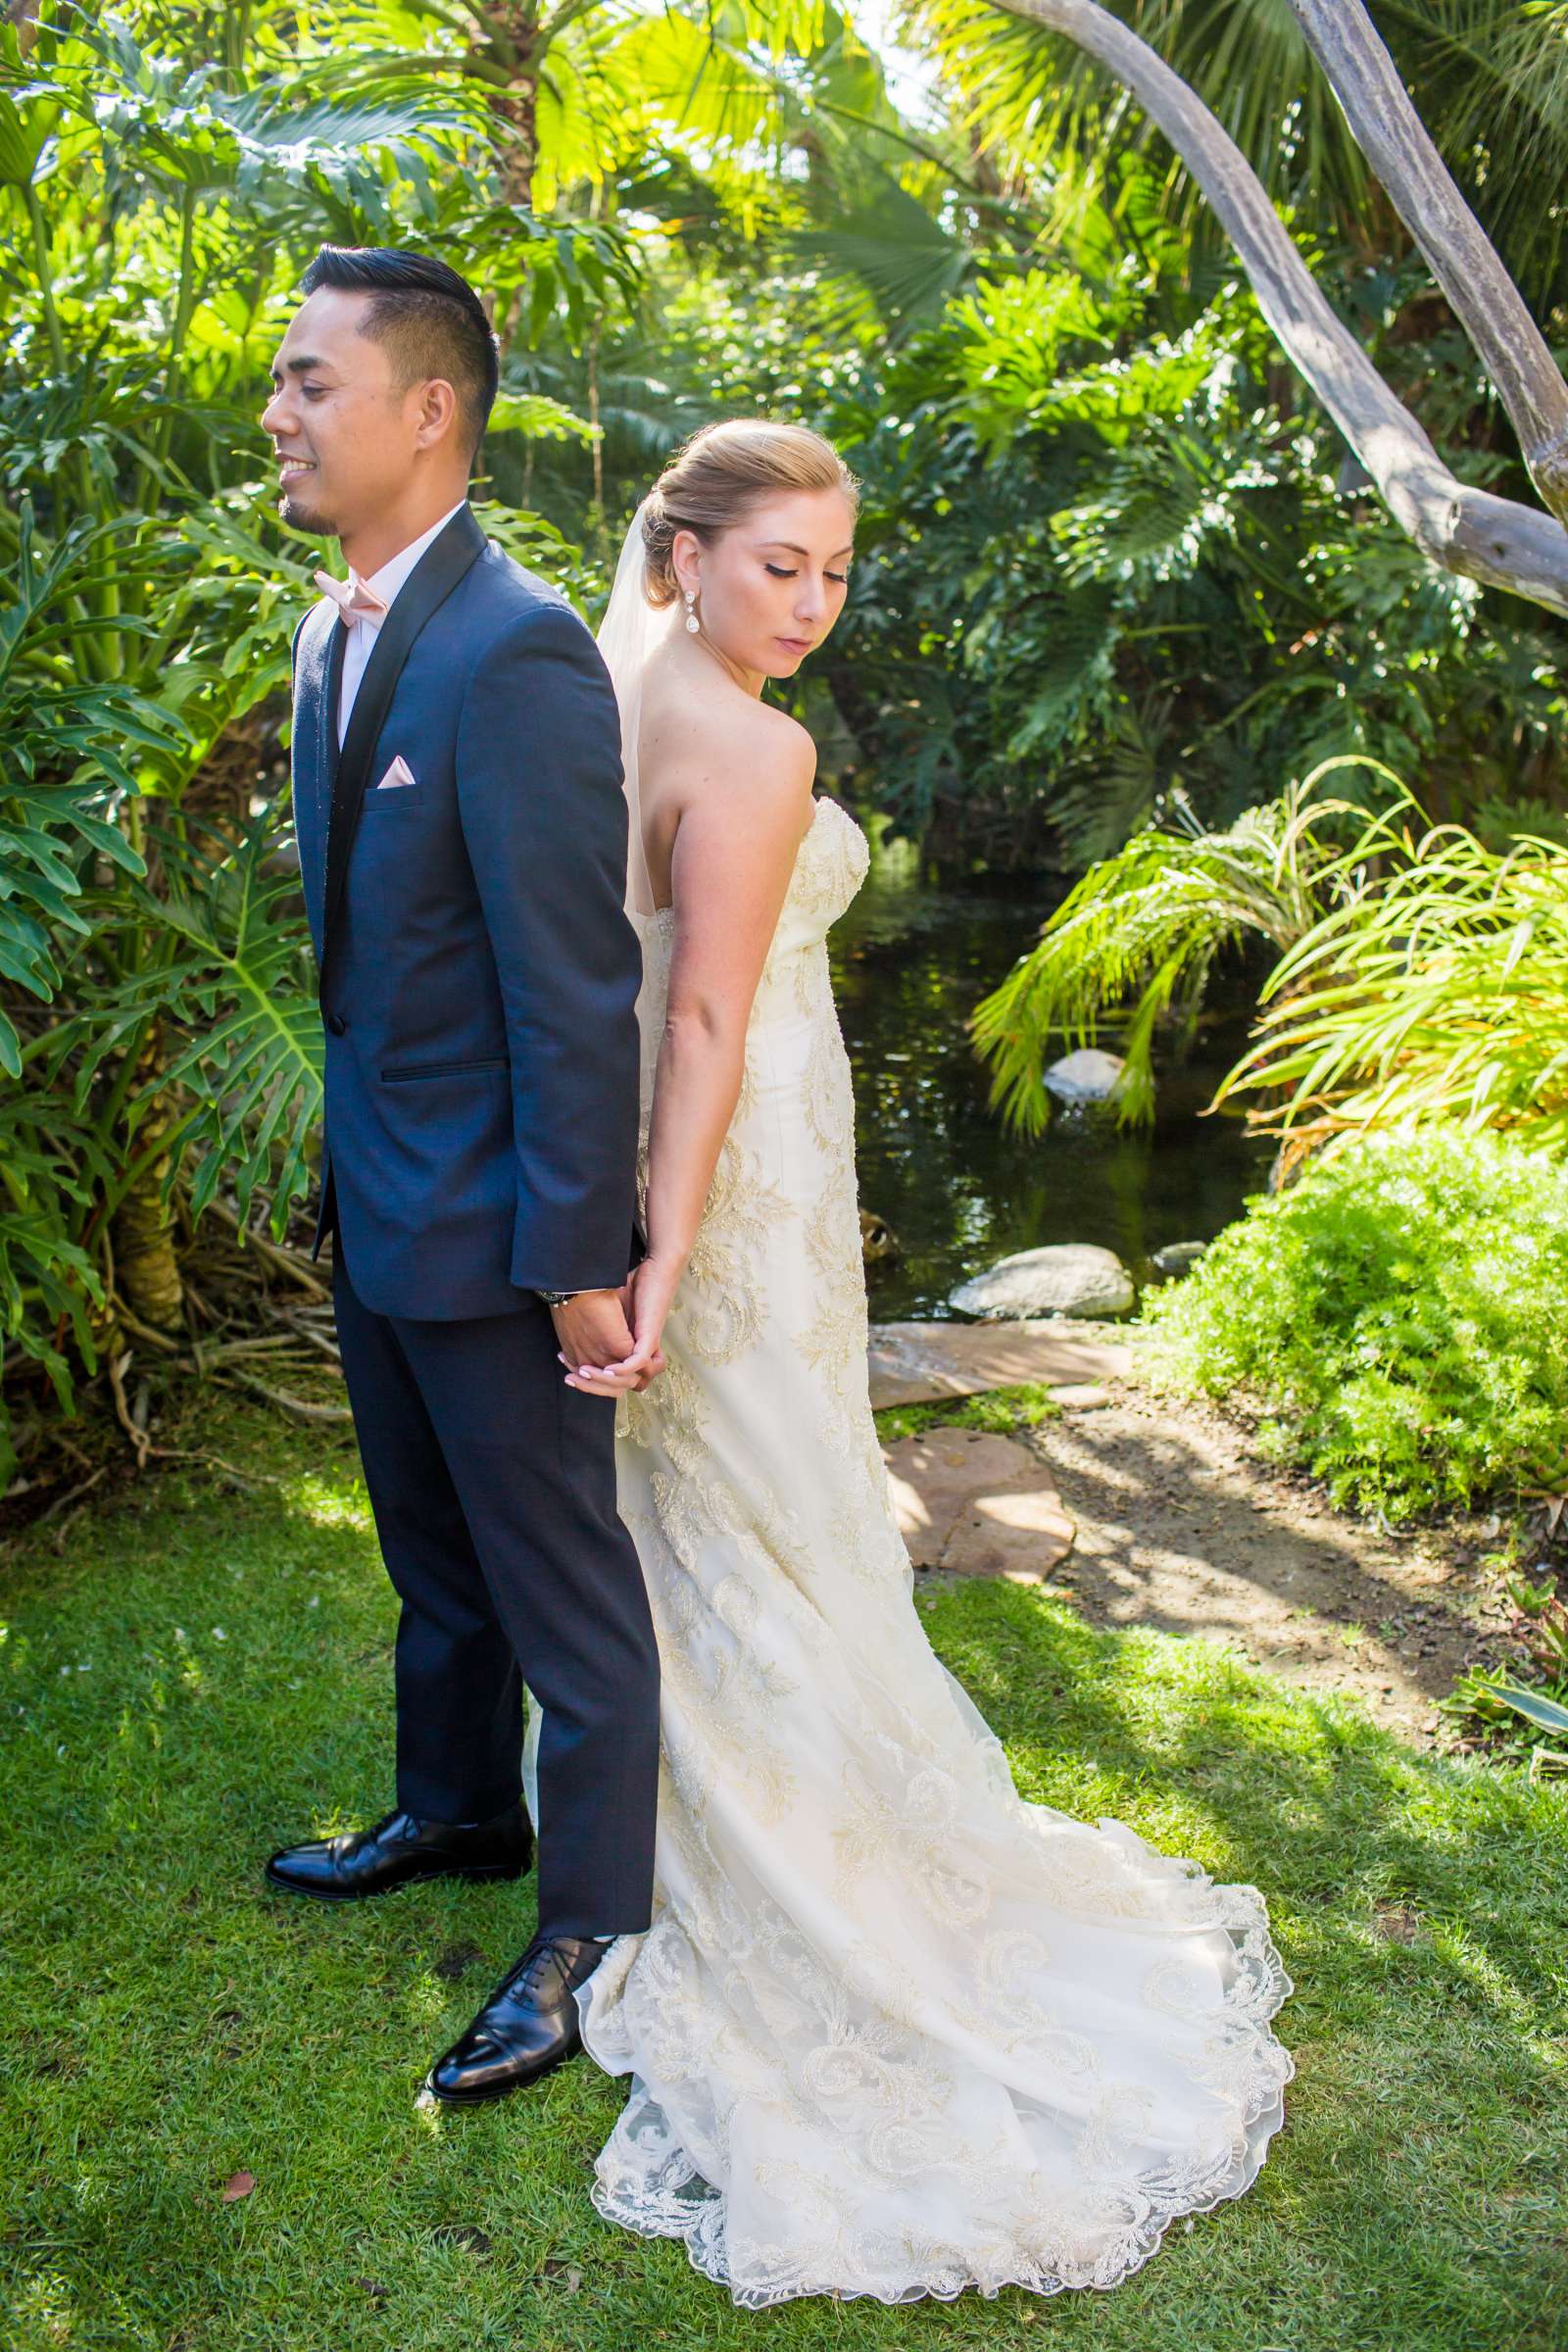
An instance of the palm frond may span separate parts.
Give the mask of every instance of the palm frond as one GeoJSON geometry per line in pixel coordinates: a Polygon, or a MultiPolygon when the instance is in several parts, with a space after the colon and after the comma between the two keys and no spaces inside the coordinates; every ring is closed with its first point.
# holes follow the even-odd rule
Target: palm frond
{"type": "Polygon", "coordinates": [[[785,246],[806,262],[860,283],[870,295],[880,316],[901,332],[941,311],[977,274],[981,261],[971,242],[952,234],[919,200],[907,193],[890,173],[882,172],[852,207],[840,211],[831,226],[803,228],[786,235],[785,246]]]}
{"type": "Polygon", "coordinates": [[[1328,875],[1337,903],[1285,954],[1269,982],[1253,1045],[1224,1082],[1218,1099],[1285,1090],[1284,1106],[1257,1124],[1315,1137],[1430,1122],[1526,1131],[1533,1146],[1568,1150],[1568,853],[1559,843],[1523,834],[1498,853],[1458,825],[1428,826],[1407,792],[1395,809],[1375,816],[1328,875]]]}
{"type": "Polygon", "coordinates": [[[1200,992],[1218,954],[1247,936],[1262,938],[1283,953],[1309,929],[1323,908],[1321,873],[1331,860],[1312,833],[1339,806],[1309,801],[1310,783],[1247,812],[1224,831],[1203,831],[1178,795],[1172,795],[1168,816],[1091,868],[1043,927],[1039,943],[973,1013],[970,1026],[978,1049],[992,1066],[992,1100],[1023,1132],[1039,1132],[1051,1114],[1043,1075],[1050,1047],[1093,1043],[1102,1021],[1124,1019],[1125,1075],[1118,1093],[1118,1115],[1125,1124],[1149,1120],[1153,1109],[1152,1046],[1157,1022],[1175,1007],[1187,1008],[1200,992]]]}

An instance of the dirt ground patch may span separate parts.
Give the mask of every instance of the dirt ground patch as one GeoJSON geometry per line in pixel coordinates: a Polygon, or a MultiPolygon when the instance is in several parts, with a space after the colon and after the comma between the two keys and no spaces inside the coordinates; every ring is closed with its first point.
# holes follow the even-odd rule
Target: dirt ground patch
{"type": "Polygon", "coordinates": [[[1245,1431],[1202,1405],[1154,1396],[1132,1381],[1103,1383],[1108,1401],[1097,1409],[1072,1408],[1027,1435],[1046,1461],[1077,1533],[1074,1547],[1051,1581],[1074,1594],[1091,1622],[1115,1627],[1142,1625],[1227,1642],[1302,1689],[1354,1693],[1382,1721],[1422,1746],[1433,1745],[1441,1723],[1435,1707],[1466,1665],[1480,1659],[1506,1616],[1480,1559],[1495,1530],[1478,1521],[1391,1534],[1333,1510],[1309,1481],[1272,1470],[1250,1455],[1245,1431]]]}

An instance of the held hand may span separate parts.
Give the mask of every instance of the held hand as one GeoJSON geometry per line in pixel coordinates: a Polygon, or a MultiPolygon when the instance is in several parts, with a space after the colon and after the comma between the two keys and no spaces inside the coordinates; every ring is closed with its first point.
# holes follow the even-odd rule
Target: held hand
{"type": "Polygon", "coordinates": [[[639,1390],[644,1389],[666,1365],[661,1345],[663,1324],[686,1263],[650,1254],[634,1268],[621,1295],[626,1316],[635,1337],[632,1351],[614,1369],[639,1390]]]}
{"type": "Polygon", "coordinates": [[[605,1289],[578,1293],[561,1305],[550,1310],[560,1345],[560,1359],[568,1367],[568,1385],[596,1395],[614,1396],[625,1392],[627,1382],[611,1378],[604,1368],[629,1355],[633,1345],[633,1335],[623,1307],[623,1291],[605,1289]]]}
{"type": "Polygon", "coordinates": [[[566,1385],[597,1395],[618,1395],[643,1391],[664,1369],[665,1360],[659,1342],[665,1314],[684,1266],[648,1257],[638,1265],[617,1296],[627,1333],[627,1346],[612,1362],[584,1362],[568,1370],[566,1385]]]}

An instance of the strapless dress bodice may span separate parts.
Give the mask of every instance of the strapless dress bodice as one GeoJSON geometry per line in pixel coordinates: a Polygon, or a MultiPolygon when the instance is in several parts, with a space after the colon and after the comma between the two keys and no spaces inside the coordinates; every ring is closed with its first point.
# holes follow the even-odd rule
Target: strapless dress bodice
{"type": "MultiPolygon", "coordinates": [[[[780,965],[794,955],[822,946],[833,923],[842,915],[863,883],[869,864],[869,846],[863,830],[838,802],[819,796],[800,849],[763,972],[763,989],[777,979],[780,965]]],[[[666,960],[675,930],[673,906],[665,906],[649,915],[634,917],[644,938],[645,961],[666,960]]]]}

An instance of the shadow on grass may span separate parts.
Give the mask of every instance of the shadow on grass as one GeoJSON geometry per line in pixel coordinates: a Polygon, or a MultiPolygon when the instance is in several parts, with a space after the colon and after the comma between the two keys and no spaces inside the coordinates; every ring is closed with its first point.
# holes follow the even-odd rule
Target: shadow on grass
{"type": "Polygon", "coordinates": [[[1544,1999],[1560,1988],[1568,1894],[1543,1885],[1543,1852],[1562,1839],[1562,1794],[1478,1763],[1416,1755],[1371,1722],[1349,1701],[1298,1695],[1211,1643],[1196,1644],[1159,1632],[1103,1632],[1086,1625],[1069,1606],[1015,1586],[959,1586],[932,1595],[922,1610],[936,1645],[1005,1741],[1022,1792],[1083,1815],[1100,1798],[1135,1790],[1141,1814],[1178,1800],[1184,1819],[1206,1826],[1205,1868],[1258,1885],[1285,1916],[1341,1905],[1414,1904],[1428,1920],[1462,1922],[1468,1949],[1522,1999],[1544,1999]],[[1529,1897],[1521,1917],[1511,1916],[1510,1897],[1529,1897]]]}

